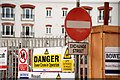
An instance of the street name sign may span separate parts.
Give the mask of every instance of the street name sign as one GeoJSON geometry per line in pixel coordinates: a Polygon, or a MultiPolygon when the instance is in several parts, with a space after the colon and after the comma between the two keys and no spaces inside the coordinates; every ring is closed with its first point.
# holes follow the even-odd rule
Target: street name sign
{"type": "Polygon", "coordinates": [[[81,43],[77,42],[69,42],[68,44],[69,54],[87,54],[88,52],[87,51],[88,47],[88,43],[84,42],[81,43]]]}

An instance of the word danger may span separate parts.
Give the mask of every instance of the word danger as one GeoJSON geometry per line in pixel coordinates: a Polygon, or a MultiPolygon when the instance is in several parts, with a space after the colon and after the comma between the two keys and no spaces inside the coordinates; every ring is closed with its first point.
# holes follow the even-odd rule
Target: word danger
{"type": "Polygon", "coordinates": [[[34,62],[59,62],[59,56],[58,55],[54,55],[48,56],[50,55],[45,56],[47,55],[43,56],[42,55],[38,56],[34,56],[34,62]]]}
{"type": "Polygon", "coordinates": [[[60,68],[61,66],[61,54],[57,54],[53,55],[34,55],[33,60],[34,64],[33,62],[33,67],[36,68],[60,68]]]}

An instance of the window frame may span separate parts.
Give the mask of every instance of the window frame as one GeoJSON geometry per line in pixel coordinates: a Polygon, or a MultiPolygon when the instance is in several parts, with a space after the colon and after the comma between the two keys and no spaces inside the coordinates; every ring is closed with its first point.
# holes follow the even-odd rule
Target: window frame
{"type": "Polygon", "coordinates": [[[2,7],[2,18],[14,18],[13,13],[14,15],[14,8],[10,7],[2,7]],[[9,13],[7,13],[7,10],[9,10],[9,13]]]}
{"type": "Polygon", "coordinates": [[[26,32],[26,27],[29,27],[29,33],[32,33],[33,32],[33,28],[31,27],[34,27],[29,25],[26,25],[22,26],[22,31],[24,35],[26,32]]]}
{"type": "Polygon", "coordinates": [[[91,10],[85,9],[89,14],[90,16],[91,14],[91,10]]]}
{"type": "Polygon", "coordinates": [[[13,25],[7,25],[2,25],[2,35],[6,35],[8,36],[11,35],[13,35],[14,31],[14,29],[13,25]],[[9,34],[10,35],[7,35],[7,30],[6,32],[6,30],[7,26],[9,26],[9,34]]]}
{"type": "Polygon", "coordinates": [[[46,26],[46,34],[51,34],[52,32],[52,28],[50,26],[46,26]]]}
{"type": "Polygon", "coordinates": [[[33,17],[33,9],[31,8],[22,8],[23,10],[22,15],[23,13],[23,18],[28,19],[32,19],[33,17]],[[28,10],[28,14],[27,12],[28,10]]]}
{"type": "Polygon", "coordinates": [[[62,28],[62,34],[66,33],[65,32],[65,28],[63,26],[62,28]]]}
{"type": "Polygon", "coordinates": [[[104,20],[104,10],[99,10],[99,20],[104,20]]]}
{"type": "MultiPolygon", "coordinates": [[[[102,9],[100,10],[99,10],[98,23],[103,23],[104,21],[104,10],[102,9]]],[[[111,10],[109,10],[109,17],[108,22],[111,23],[111,10]]]]}
{"type": "Polygon", "coordinates": [[[63,9],[62,12],[62,17],[66,17],[67,15],[67,9],[63,9]]]}
{"type": "Polygon", "coordinates": [[[51,17],[52,15],[52,9],[46,9],[46,17],[51,17]]]}
{"type": "Polygon", "coordinates": [[[22,24],[22,31],[21,31],[21,37],[34,37],[33,25],[34,26],[33,24],[27,24],[27,23],[22,24]],[[27,29],[29,30],[27,31],[27,29]],[[29,32],[28,32],[29,31],[29,32]]]}

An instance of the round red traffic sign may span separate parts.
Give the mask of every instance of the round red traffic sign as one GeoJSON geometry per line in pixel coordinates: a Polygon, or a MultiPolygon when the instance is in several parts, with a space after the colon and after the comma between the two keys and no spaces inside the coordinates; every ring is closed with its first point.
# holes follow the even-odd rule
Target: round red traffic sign
{"type": "Polygon", "coordinates": [[[85,10],[79,7],[72,9],[67,15],[65,21],[65,27],[66,31],[70,38],[76,41],[82,41],[86,39],[89,35],[91,31],[92,23],[91,18],[88,12],[85,10]]]}
{"type": "Polygon", "coordinates": [[[19,54],[19,60],[21,63],[25,63],[27,59],[27,51],[24,49],[22,49],[19,54]]]}

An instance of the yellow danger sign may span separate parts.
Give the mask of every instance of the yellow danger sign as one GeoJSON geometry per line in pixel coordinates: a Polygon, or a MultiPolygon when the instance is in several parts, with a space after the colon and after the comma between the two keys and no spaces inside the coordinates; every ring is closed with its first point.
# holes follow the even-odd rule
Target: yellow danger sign
{"type": "Polygon", "coordinates": [[[71,59],[71,55],[69,54],[68,53],[68,47],[65,52],[64,59],[71,59]]]}
{"type": "Polygon", "coordinates": [[[73,60],[71,59],[69,60],[62,60],[62,71],[73,71],[73,60]]]}
{"type": "Polygon", "coordinates": [[[40,68],[38,69],[42,68],[40,69],[47,68],[61,68],[61,54],[53,54],[51,55],[34,55],[33,58],[33,68],[37,68],[35,69],[40,68]]]}
{"type": "Polygon", "coordinates": [[[57,79],[61,79],[59,72],[56,78],[57,79]]]}

